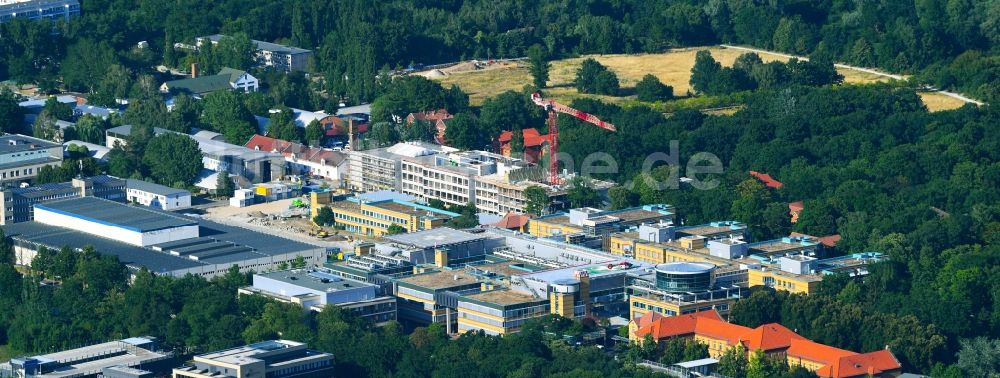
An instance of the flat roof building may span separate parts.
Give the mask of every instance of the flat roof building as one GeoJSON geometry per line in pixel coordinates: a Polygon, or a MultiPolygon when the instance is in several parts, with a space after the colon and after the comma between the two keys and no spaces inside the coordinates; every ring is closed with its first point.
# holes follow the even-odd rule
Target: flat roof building
{"type": "Polygon", "coordinates": [[[70,198],[89,196],[116,201],[124,201],[126,181],[115,177],[102,175],[88,178],[77,178],[69,182],[44,184],[33,186],[6,188],[0,192],[0,202],[5,205],[0,208],[0,225],[5,225],[34,220],[34,205],[51,201],[70,198]]]}
{"type": "Polygon", "coordinates": [[[16,18],[31,20],[68,21],[72,18],[80,16],[80,3],[76,0],[4,0],[0,2],[0,23],[7,22],[16,18]]]}
{"type": "Polygon", "coordinates": [[[38,173],[39,169],[45,166],[57,166],[61,164],[63,159],[63,145],[32,137],[14,134],[5,134],[0,137],[0,183],[11,183],[26,182],[34,180],[38,173]]]}
{"type": "Polygon", "coordinates": [[[9,376],[31,378],[74,378],[83,377],[144,378],[169,371],[174,364],[172,353],[160,350],[158,339],[151,337],[135,337],[126,339],[97,344],[75,349],[30,357],[15,358],[0,365],[0,376],[9,376]]]}
{"type": "MultiPolygon", "coordinates": [[[[313,54],[311,50],[256,40],[250,40],[256,46],[255,60],[258,66],[273,68],[282,72],[305,71],[308,69],[308,62],[313,54]]],[[[218,43],[225,36],[221,34],[217,34],[208,36],[196,38],[196,43],[199,48],[206,41],[210,41],[213,45],[218,43]]]]}
{"type": "Polygon", "coordinates": [[[186,208],[191,206],[191,194],[188,190],[178,189],[141,180],[133,179],[127,179],[126,197],[128,202],[137,203],[146,206],[157,208],[163,210],[174,210],[186,208]]]}
{"type": "Polygon", "coordinates": [[[173,369],[172,378],[217,378],[221,377],[248,378],[281,378],[290,377],[317,378],[334,376],[334,355],[309,349],[306,344],[288,340],[272,340],[195,356],[191,364],[173,369]]]}
{"type": "Polygon", "coordinates": [[[336,306],[350,310],[377,325],[381,325],[396,318],[396,298],[385,292],[380,286],[343,277],[322,269],[295,269],[281,271],[253,274],[253,285],[239,289],[240,294],[252,294],[263,295],[282,302],[298,304],[308,310],[321,311],[327,306],[336,306]]]}
{"type": "Polygon", "coordinates": [[[13,239],[15,255],[18,264],[29,265],[42,247],[55,251],[66,245],[77,250],[90,245],[99,253],[114,256],[132,270],[145,268],[155,274],[182,276],[189,273],[209,277],[223,274],[232,266],[238,266],[242,272],[270,270],[291,262],[301,255],[309,265],[318,265],[326,260],[325,248],[302,243],[242,228],[229,226],[145,207],[138,207],[92,197],[83,197],[35,205],[35,220],[4,226],[4,232],[13,239]]]}
{"type": "Polygon", "coordinates": [[[593,208],[583,208],[571,209],[567,212],[554,214],[535,218],[530,221],[528,226],[530,234],[540,237],[567,236],[581,234],[592,237],[605,237],[615,232],[619,232],[646,223],[661,223],[672,222],[675,216],[673,206],[664,204],[653,204],[617,210],[601,210],[593,208]]]}
{"type": "Polygon", "coordinates": [[[394,199],[389,199],[374,201],[366,201],[358,197],[351,197],[341,201],[332,202],[328,205],[333,213],[337,224],[344,226],[347,231],[368,236],[380,237],[388,234],[389,230],[393,225],[400,226],[408,232],[414,232],[442,227],[447,221],[460,215],[456,213],[439,209],[416,203],[394,199]]]}
{"type": "MultiPolygon", "coordinates": [[[[454,205],[475,204],[479,211],[496,215],[503,215],[509,212],[525,212],[526,198],[523,193],[528,187],[537,186],[543,188],[549,196],[554,208],[561,208],[565,201],[566,192],[564,188],[540,183],[545,171],[523,161],[484,151],[462,151],[449,147],[423,142],[403,142],[389,147],[349,152],[348,186],[355,191],[395,190],[426,201],[435,199],[454,205]]],[[[592,180],[595,189],[603,193],[614,184],[608,182],[592,180]]]]}

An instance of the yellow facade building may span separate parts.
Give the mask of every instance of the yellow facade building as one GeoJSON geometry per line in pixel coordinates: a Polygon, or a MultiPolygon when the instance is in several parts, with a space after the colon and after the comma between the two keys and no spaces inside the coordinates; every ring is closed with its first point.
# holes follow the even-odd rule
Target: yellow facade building
{"type": "Polygon", "coordinates": [[[395,225],[400,226],[408,232],[413,232],[441,227],[449,220],[460,215],[459,214],[415,203],[393,199],[387,200],[366,202],[353,197],[343,201],[333,202],[329,204],[334,215],[336,224],[343,226],[348,232],[374,237],[380,237],[389,233],[389,228],[395,225]]]}
{"type": "Polygon", "coordinates": [[[529,234],[540,237],[549,237],[560,235],[585,234],[591,236],[605,236],[624,229],[646,223],[655,223],[672,222],[674,218],[673,206],[656,204],[617,210],[610,210],[604,211],[592,208],[571,209],[568,213],[559,213],[532,219],[528,225],[529,234]]]}
{"type": "Polygon", "coordinates": [[[548,298],[537,298],[529,294],[508,289],[496,289],[463,296],[458,299],[457,311],[458,315],[457,324],[459,333],[481,330],[490,335],[500,335],[518,332],[526,321],[548,315],[550,307],[548,298]]]}
{"type": "Polygon", "coordinates": [[[718,294],[718,296],[712,297],[706,296],[699,299],[691,298],[687,300],[668,297],[651,293],[634,293],[629,296],[629,306],[630,320],[650,312],[656,312],[668,316],[674,316],[680,314],[687,314],[702,311],[706,311],[714,309],[723,315],[728,314],[733,304],[739,297],[739,290],[733,290],[732,295],[718,294]]]}

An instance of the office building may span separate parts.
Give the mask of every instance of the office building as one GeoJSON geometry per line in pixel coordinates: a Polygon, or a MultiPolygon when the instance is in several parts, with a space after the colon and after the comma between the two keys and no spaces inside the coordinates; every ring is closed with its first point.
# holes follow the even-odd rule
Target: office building
{"type": "Polygon", "coordinates": [[[725,282],[747,287],[762,286],[790,292],[807,294],[815,292],[825,275],[843,273],[853,277],[860,277],[868,274],[867,265],[883,259],[882,253],[868,252],[828,258],[822,258],[828,251],[818,238],[806,235],[795,235],[767,241],[749,243],[743,240],[746,230],[744,225],[733,222],[713,222],[705,225],[675,228],[669,224],[656,224],[642,225],[635,231],[613,234],[609,239],[607,250],[614,255],[631,257],[639,261],[654,264],[681,262],[708,263],[717,266],[716,276],[725,282]]]}
{"type": "Polygon", "coordinates": [[[69,182],[44,184],[33,186],[16,187],[6,188],[0,191],[0,203],[4,203],[0,210],[0,225],[7,225],[15,223],[30,221],[34,219],[34,205],[51,201],[72,198],[91,196],[114,201],[125,201],[125,195],[126,181],[110,176],[96,176],[89,178],[77,178],[69,182]]]}
{"type": "Polygon", "coordinates": [[[13,358],[9,362],[0,364],[0,376],[8,377],[39,378],[145,378],[168,372],[175,362],[171,352],[161,350],[157,339],[152,337],[134,337],[121,340],[97,344],[75,349],[30,357],[13,358]]]}
{"type": "MultiPolygon", "coordinates": [[[[333,266],[331,271],[338,275],[354,277],[376,283],[392,283],[398,301],[400,322],[416,325],[442,322],[450,333],[480,331],[495,335],[518,332],[525,322],[550,314],[579,319],[588,315],[613,316],[629,312],[629,297],[633,286],[643,285],[639,281],[653,281],[652,266],[582,246],[500,229],[481,230],[475,233],[444,228],[384,237],[384,243],[374,244],[347,257],[347,261],[333,266]]],[[[685,299],[697,308],[705,307],[706,299],[701,297],[685,299]]],[[[727,301],[745,292],[733,289],[727,301]]],[[[722,298],[722,294],[716,293],[716,299],[722,298]]]]}
{"type": "Polygon", "coordinates": [[[174,210],[186,208],[191,206],[191,193],[186,190],[173,188],[141,180],[133,179],[127,179],[126,197],[128,202],[140,204],[144,206],[152,207],[163,210],[174,210]]]}
{"type": "MultiPolygon", "coordinates": [[[[250,40],[256,46],[256,52],[255,59],[257,66],[271,68],[282,72],[305,71],[308,69],[308,63],[313,54],[311,50],[255,40],[250,40]]],[[[215,45],[226,36],[219,34],[196,38],[196,43],[197,47],[201,47],[204,43],[209,42],[215,45]]]]}
{"type": "Polygon", "coordinates": [[[773,258],[768,258],[764,256],[752,255],[740,263],[747,268],[748,282],[749,286],[763,286],[794,293],[810,294],[816,292],[822,279],[827,275],[844,274],[852,278],[859,278],[869,274],[867,265],[883,260],[885,256],[878,252],[864,252],[829,258],[821,259],[807,255],[790,255],[773,258]]]}
{"type": "MultiPolygon", "coordinates": [[[[510,212],[525,212],[526,198],[523,192],[534,185],[546,190],[553,209],[562,209],[567,201],[565,187],[549,185],[541,182],[546,172],[539,167],[531,166],[520,160],[482,151],[459,151],[453,148],[422,142],[404,142],[390,147],[360,151],[351,151],[349,155],[348,187],[355,191],[392,190],[412,195],[425,201],[436,199],[452,205],[463,205],[473,202],[479,211],[495,215],[503,215],[510,212]]],[[[591,179],[591,184],[602,195],[615,184],[591,179]]]]}
{"type": "Polygon", "coordinates": [[[38,20],[61,21],[68,22],[71,18],[80,17],[80,3],[76,0],[2,0],[0,3],[0,23],[7,22],[16,18],[31,20],[38,20]]]}
{"type": "Polygon", "coordinates": [[[402,159],[402,179],[401,192],[412,195],[424,201],[438,199],[450,205],[464,205],[477,202],[477,190],[476,181],[479,177],[496,174],[506,175],[525,166],[519,160],[481,151],[466,151],[408,157],[402,159]]]}
{"type": "Polygon", "coordinates": [[[335,376],[333,355],[308,349],[306,344],[288,340],[272,340],[195,356],[191,364],[173,369],[172,378],[218,378],[222,377],[243,378],[327,378],[335,376]]]}
{"type": "Polygon", "coordinates": [[[565,213],[559,213],[535,218],[530,221],[528,227],[530,234],[539,237],[582,235],[593,237],[606,237],[615,232],[619,232],[638,225],[648,223],[672,222],[675,216],[673,207],[665,204],[653,204],[617,210],[602,210],[591,208],[583,208],[571,209],[565,213]]]}
{"type": "Polygon", "coordinates": [[[699,261],[706,256],[718,258],[718,261],[705,261],[717,264],[718,262],[745,256],[748,249],[745,242],[746,225],[731,221],[720,221],[701,225],[676,227],[670,222],[642,224],[632,230],[611,234],[606,249],[614,255],[631,256],[638,260],[654,264],[682,261],[699,261]],[[686,252],[695,252],[698,254],[690,255],[686,252]]]}
{"type": "Polygon", "coordinates": [[[396,298],[391,296],[391,290],[386,290],[380,286],[342,277],[322,268],[318,269],[297,269],[254,274],[253,285],[240,289],[238,293],[248,295],[262,295],[282,302],[300,305],[305,309],[320,312],[327,306],[335,306],[352,311],[359,316],[377,325],[382,325],[396,318],[396,298]]]}
{"type": "Polygon", "coordinates": [[[653,312],[634,318],[629,323],[630,339],[634,341],[643,340],[647,335],[657,342],[673,338],[691,339],[706,345],[711,358],[718,359],[729,350],[741,345],[748,354],[760,349],[767,357],[785,359],[790,367],[801,366],[825,378],[896,377],[901,373],[901,365],[890,350],[885,349],[864,353],[858,353],[816,343],[777,323],[770,323],[750,328],[726,322],[714,309],[684,315],[666,316],[653,312]]]}
{"type": "Polygon", "coordinates": [[[366,201],[359,197],[350,197],[342,201],[333,202],[328,205],[333,212],[337,224],[343,226],[347,231],[362,235],[379,237],[388,234],[393,225],[400,226],[408,232],[413,232],[441,227],[449,220],[460,215],[455,213],[407,201],[392,199],[373,201],[366,201]]]}
{"type": "Polygon", "coordinates": [[[34,180],[38,173],[39,169],[45,166],[58,166],[62,163],[63,157],[62,145],[40,139],[22,135],[12,134],[0,135],[0,184],[27,182],[34,180]]]}
{"type": "Polygon", "coordinates": [[[349,159],[348,187],[357,192],[366,192],[386,190],[402,192],[402,159],[407,158],[413,158],[458,151],[452,148],[423,142],[404,142],[389,147],[359,151],[350,151],[349,159]]]}
{"type": "Polygon", "coordinates": [[[90,245],[100,254],[114,256],[131,270],[146,268],[152,273],[179,277],[189,273],[206,277],[213,277],[224,274],[235,264],[242,272],[272,270],[290,263],[301,256],[309,266],[318,265],[326,260],[326,249],[245,229],[187,217],[147,207],[133,206],[93,197],[83,197],[41,203],[34,206],[34,221],[5,226],[4,231],[12,238],[16,261],[22,265],[29,265],[42,247],[54,250],[67,246],[78,250],[90,245]]]}
{"type": "Polygon", "coordinates": [[[731,280],[716,280],[721,273],[739,273],[733,266],[718,266],[708,263],[676,262],[656,265],[652,273],[646,273],[631,282],[629,289],[629,319],[635,319],[647,313],[654,313],[670,316],[713,310],[724,315],[728,314],[736,300],[748,296],[749,292],[744,285],[739,285],[731,280]]]}

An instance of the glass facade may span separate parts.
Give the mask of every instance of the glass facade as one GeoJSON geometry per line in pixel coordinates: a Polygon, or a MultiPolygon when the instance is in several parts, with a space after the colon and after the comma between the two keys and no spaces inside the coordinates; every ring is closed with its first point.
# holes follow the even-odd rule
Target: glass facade
{"type": "Polygon", "coordinates": [[[672,292],[697,292],[710,290],[712,287],[712,272],[708,271],[695,273],[674,273],[666,271],[657,270],[655,273],[656,279],[656,287],[659,289],[672,292]]]}

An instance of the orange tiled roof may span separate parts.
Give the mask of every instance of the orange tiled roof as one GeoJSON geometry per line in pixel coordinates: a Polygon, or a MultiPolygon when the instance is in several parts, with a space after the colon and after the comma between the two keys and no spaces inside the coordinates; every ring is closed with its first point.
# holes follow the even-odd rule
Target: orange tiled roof
{"type": "Polygon", "coordinates": [[[315,163],[333,166],[337,166],[345,159],[345,155],[341,152],[309,147],[298,143],[290,142],[260,135],[254,135],[244,146],[248,148],[261,151],[279,153],[284,156],[301,160],[307,160],[315,163]]]}
{"type": "Polygon", "coordinates": [[[649,312],[634,320],[638,326],[637,335],[651,335],[656,339],[693,334],[726,341],[731,347],[741,342],[748,350],[760,349],[766,351],[785,349],[790,362],[797,360],[803,360],[825,365],[815,372],[822,378],[851,378],[884,373],[900,369],[901,365],[890,351],[884,350],[861,354],[814,342],[777,323],[765,324],[753,329],[723,321],[715,310],[669,317],[653,312],[649,312]]]}
{"type": "Polygon", "coordinates": [[[783,183],[773,178],[769,174],[753,171],[749,171],[750,175],[756,178],[763,183],[768,187],[776,189],[783,187],[783,183]]]}
{"type": "Polygon", "coordinates": [[[806,339],[791,330],[777,323],[769,323],[760,326],[746,333],[740,337],[740,341],[746,346],[747,350],[753,350],[760,349],[764,351],[768,351],[789,348],[792,339],[806,339]]]}
{"type": "Polygon", "coordinates": [[[881,374],[881,373],[900,369],[901,365],[892,353],[886,349],[862,354],[857,354],[841,357],[834,362],[817,370],[816,374],[821,377],[838,378],[847,378],[881,374]]]}
{"type": "Polygon", "coordinates": [[[697,324],[703,321],[716,321],[723,322],[721,317],[715,309],[670,317],[666,317],[656,312],[649,312],[640,317],[635,320],[639,328],[636,333],[643,336],[650,334],[655,339],[660,339],[675,336],[695,333],[697,324]]]}
{"type": "Polygon", "coordinates": [[[842,235],[837,234],[820,237],[816,237],[809,235],[795,232],[791,232],[789,236],[795,237],[799,237],[804,236],[816,238],[821,244],[827,247],[831,248],[835,247],[840,240],[842,235]]]}
{"type": "Polygon", "coordinates": [[[789,210],[792,212],[799,212],[803,210],[804,209],[804,205],[803,201],[796,201],[788,204],[789,210]]]}
{"type": "Polygon", "coordinates": [[[528,223],[531,218],[529,215],[510,212],[505,215],[502,219],[493,225],[500,228],[509,229],[519,229],[523,227],[528,223]]]}
{"type": "Polygon", "coordinates": [[[818,239],[822,245],[829,247],[835,247],[837,243],[841,240],[841,235],[837,234],[834,235],[826,236],[825,236],[818,239]]]}
{"type": "MultiPolygon", "coordinates": [[[[544,143],[549,141],[549,134],[541,135],[537,129],[533,128],[527,128],[522,130],[522,135],[525,148],[526,147],[535,147],[540,146],[544,143]]],[[[497,140],[502,143],[507,143],[511,141],[513,134],[511,131],[502,131],[497,140]]]]}
{"type": "Polygon", "coordinates": [[[438,110],[419,112],[410,113],[407,118],[410,119],[410,122],[417,120],[426,121],[435,121],[449,119],[453,117],[446,109],[438,109],[438,110]]]}
{"type": "Polygon", "coordinates": [[[698,321],[695,328],[695,333],[701,336],[705,336],[720,340],[724,340],[730,345],[736,345],[740,340],[742,335],[752,330],[750,328],[734,324],[720,320],[708,319],[704,321],[698,321]]]}
{"type": "Polygon", "coordinates": [[[829,365],[835,362],[841,358],[856,354],[857,353],[822,344],[806,339],[791,339],[789,348],[786,353],[791,358],[801,359],[829,365]]]}

